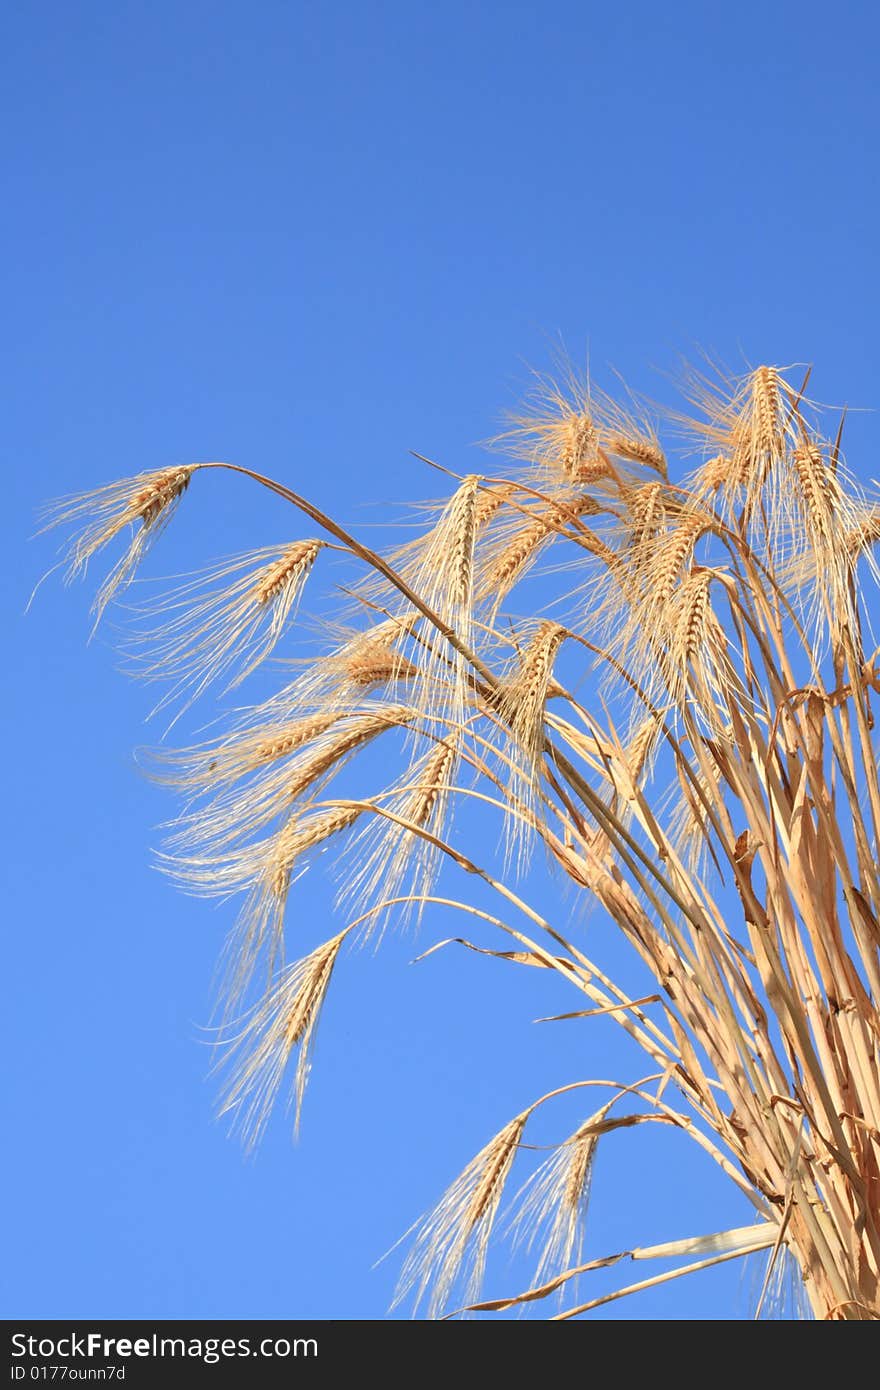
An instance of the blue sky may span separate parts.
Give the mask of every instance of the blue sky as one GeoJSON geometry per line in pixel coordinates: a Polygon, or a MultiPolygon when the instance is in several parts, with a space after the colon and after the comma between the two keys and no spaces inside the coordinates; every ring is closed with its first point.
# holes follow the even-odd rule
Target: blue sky
{"type": "MultiPolygon", "coordinates": [[[[389,501],[433,495],[438,483],[408,452],[417,449],[464,473],[482,466],[476,448],[560,341],[607,386],[618,369],[634,387],[665,398],[677,357],[705,347],[733,364],[815,362],[814,394],[833,402],[877,408],[876,16],[873,5],[766,4],[418,3],[54,3],[5,7],[2,25],[5,540],[6,913],[6,1056],[12,1060],[10,1133],[1,1158],[10,1244],[2,1311],[6,1317],[383,1317],[394,1285],[395,1259],[372,1266],[493,1133],[544,1089],[609,1067],[617,1044],[598,1021],[595,1034],[529,1022],[568,1003],[495,961],[442,953],[415,967],[411,958],[452,924],[426,922],[418,941],[391,936],[381,951],[346,958],[322,1021],[299,1145],[280,1116],[250,1162],[214,1117],[206,1035],[213,966],[233,912],[181,897],[149,864],[157,826],[174,807],[136,771],[131,750],[160,732],[144,725],[150,695],[121,678],[106,637],[86,646],[88,593],[47,582],[26,620],[23,605],[52,555],[51,542],[29,539],[42,500],[169,463],[222,457],[273,473],[370,538],[389,501]]],[[[588,1250],[597,1254],[748,1221],[748,1210],[673,1136],[648,1142],[639,1131],[611,1137],[597,1163],[588,1250]]],[[[235,479],[218,478],[158,558],[169,570],[284,536],[290,520],[235,479]]],[[[735,1265],[605,1310],[606,1317],[748,1317],[749,1285],[735,1265]]],[[[329,891],[315,872],[300,885],[295,924],[307,948],[328,935],[329,891]]],[[[876,418],[851,417],[848,461],[860,476],[875,475],[876,418]]],[[[523,1265],[499,1263],[492,1290],[510,1292],[523,1265]]],[[[590,947],[615,949],[590,922],[590,947]]]]}

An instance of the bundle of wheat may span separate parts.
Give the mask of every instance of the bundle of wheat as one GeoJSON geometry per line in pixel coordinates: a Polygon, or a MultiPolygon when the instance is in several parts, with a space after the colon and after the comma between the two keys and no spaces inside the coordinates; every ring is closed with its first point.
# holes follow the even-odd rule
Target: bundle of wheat
{"type": "Polygon", "coordinates": [[[540,383],[539,396],[495,443],[512,461],[492,477],[465,476],[422,537],[384,559],[286,486],[234,464],[204,463],[142,476],[57,507],[51,522],[85,522],[66,550],[73,575],[131,522],[135,539],[98,594],[98,614],[131,573],[197,471],[230,469],[268,488],[324,533],[217,568],[177,593],[145,661],[146,674],[199,694],[214,674],[236,681],[275,647],[326,547],[346,552],[364,571],[356,606],[370,626],[348,630],[317,663],[213,742],[163,756],[162,774],[188,796],[163,863],[201,891],[245,894],[228,980],[235,1002],[265,956],[269,982],[243,1021],[224,1015],[231,1072],[223,1102],[251,1139],[260,1133],[290,1058],[299,1051],[293,1087],[298,1118],[313,1032],[342,943],[364,937],[386,913],[445,901],[509,944],[465,942],[515,965],[543,965],[582,998],[574,1017],[610,1016],[646,1054],[650,1075],[621,1082],[588,1078],[532,1102],[481,1150],[417,1230],[401,1290],[429,1297],[433,1314],[447,1309],[460,1270],[469,1268],[468,1307],[482,1312],[536,1302],[624,1255],[581,1261],[581,1222],[596,1147],[606,1133],[648,1123],[674,1126],[700,1146],[752,1203],[756,1221],[745,1228],[624,1252],[634,1259],[684,1258],[684,1265],[557,1313],[571,1319],[625,1293],[755,1251],[768,1251],[765,1292],[784,1253],[797,1264],[810,1309],[820,1319],[880,1318],[880,868],[880,790],[871,696],[880,690],[877,654],[866,647],[868,588],[877,578],[878,507],[845,472],[838,435],[824,439],[819,411],[779,368],[762,367],[740,382],[689,377],[690,415],[677,416],[706,458],[676,484],[652,422],[576,382],[540,383]],[[590,1095],[595,1087],[607,1094],[528,1181],[518,1200],[519,1223],[543,1233],[533,1287],[508,1297],[475,1303],[489,1239],[533,1114],[561,1093],[590,1095]],[[598,901],[656,981],[656,992],[633,1000],[516,889],[518,871],[536,842],[580,893],[598,901]],[[348,837],[346,904],[357,901],[357,919],[294,965],[283,965],[284,914],[295,866],[330,837],[348,837]],[[502,810],[509,835],[496,872],[459,848],[450,817],[462,799],[502,810]],[[378,740],[403,764],[369,795],[354,797],[333,786],[340,770],[378,740]],[[566,574],[553,620],[514,619],[503,607],[526,574],[566,574]],[[443,863],[477,876],[501,899],[514,922],[434,892],[443,863]],[[605,677],[595,700],[580,699],[563,679],[579,660],[605,677]]]}

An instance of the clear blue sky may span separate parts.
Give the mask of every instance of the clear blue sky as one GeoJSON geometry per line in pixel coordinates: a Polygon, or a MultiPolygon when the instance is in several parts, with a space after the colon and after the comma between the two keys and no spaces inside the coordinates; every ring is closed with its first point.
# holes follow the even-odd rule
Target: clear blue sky
{"type": "MultiPolygon", "coordinates": [[[[2,1313],[8,1317],[383,1317],[395,1279],[395,1260],[371,1267],[495,1131],[545,1088],[615,1066],[611,1033],[529,1023],[569,1001],[494,961],[442,953],[415,967],[408,961],[450,922],[343,961],[322,1022],[299,1145],[280,1116],[252,1162],[214,1119],[205,1034],[212,967],[233,911],[180,897],[150,866],[149,847],[172,804],[133,768],[149,695],[120,678],[107,640],[85,647],[87,594],[48,582],[26,620],[21,610],[52,549],[28,539],[41,500],[151,467],[219,456],[273,472],[367,535],[387,500],[432,494],[437,484],[407,453],[414,448],[466,472],[533,365],[546,366],[558,337],[608,385],[610,367],[653,395],[669,389],[651,371],[702,345],[734,363],[814,361],[817,396],[877,407],[877,10],[870,4],[523,3],[352,3],[55,0],[4,6],[2,34],[5,557],[6,1060],[11,1064],[11,1122],[0,1162],[8,1213],[2,1313]]],[[[613,1135],[598,1159],[588,1248],[595,1254],[748,1221],[749,1213],[680,1138],[613,1135]]],[[[204,510],[166,538],[168,567],[277,539],[289,522],[234,480],[215,480],[204,510]]],[[[749,1290],[736,1265],[606,1310],[609,1317],[747,1317],[749,1290]]],[[[328,935],[326,888],[310,873],[296,902],[305,949],[328,935]]],[[[862,414],[849,430],[855,471],[876,474],[877,419],[862,414]]],[[[499,1264],[492,1290],[513,1290],[523,1267],[499,1264]]]]}

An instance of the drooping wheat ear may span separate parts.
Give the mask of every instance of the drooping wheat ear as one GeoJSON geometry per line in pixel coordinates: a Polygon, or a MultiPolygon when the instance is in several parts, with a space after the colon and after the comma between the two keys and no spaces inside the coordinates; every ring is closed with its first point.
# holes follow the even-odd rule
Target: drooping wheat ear
{"type": "MultiPolygon", "coordinates": [[[[473,642],[474,556],[477,532],[476,517],[480,495],[478,475],[468,475],[459,485],[435,526],[428,532],[405,573],[406,582],[423,596],[428,606],[444,625],[455,632],[461,644],[470,649],[473,642]]],[[[428,725],[437,718],[449,723],[458,723],[462,717],[466,688],[466,664],[460,650],[433,633],[432,640],[419,646],[415,658],[421,675],[412,698],[428,725]]]]}
{"type": "Polygon", "coordinates": [[[216,790],[292,754],[324,733],[340,720],[341,714],[335,709],[272,725],[258,719],[255,727],[235,732],[219,742],[205,743],[188,748],[151,750],[151,772],[156,780],[193,796],[216,790]]]}
{"type": "Polygon", "coordinates": [[[310,850],[323,844],[330,838],[353,825],[361,813],[360,808],[343,806],[305,816],[299,815],[292,817],[275,838],[273,851],[268,866],[268,888],[276,898],[286,899],[292,871],[301,858],[310,850]]]}
{"type": "Polygon", "coordinates": [[[316,661],[309,662],[303,674],[264,707],[264,718],[278,718],[278,709],[301,708],[335,708],[340,714],[349,711],[353,703],[361,702],[367,688],[415,680],[417,669],[400,649],[400,645],[411,636],[420,620],[420,614],[410,612],[385,619],[359,631],[348,631],[344,640],[316,661]]]}
{"type": "Polygon", "coordinates": [[[293,869],[309,850],[319,846],[354,823],[360,811],[347,805],[316,811],[307,805],[288,814],[279,828],[259,839],[250,839],[242,843],[214,847],[216,852],[187,855],[182,851],[174,857],[166,856],[165,862],[170,872],[191,891],[206,895],[227,897],[231,894],[251,889],[255,897],[243,911],[241,921],[255,914],[255,905],[268,901],[283,909],[293,869]]]}
{"type": "MultiPolygon", "coordinates": [[[[701,877],[709,852],[705,804],[714,805],[719,801],[722,770],[720,762],[710,758],[707,769],[699,767],[691,772],[705,800],[701,799],[690,778],[684,775],[680,765],[676,764],[679,793],[672,792],[673,804],[669,827],[669,840],[691,874],[701,877]]],[[[730,747],[730,727],[720,730],[721,747],[730,747]]]]}
{"type": "Polygon", "coordinates": [[[448,786],[458,753],[458,738],[453,735],[442,739],[434,750],[426,756],[422,773],[414,785],[404,818],[419,828],[431,824],[444,789],[448,786]]]}
{"type": "MultiPolygon", "coordinates": [[[[593,619],[598,628],[617,642],[622,651],[624,642],[633,634],[644,635],[641,617],[636,616],[640,606],[653,591],[651,570],[656,552],[655,543],[668,526],[667,491],[662,482],[653,481],[646,483],[621,483],[619,490],[620,506],[613,509],[616,520],[611,524],[609,534],[610,546],[601,540],[594,552],[604,563],[614,582],[591,587],[590,599],[593,619]],[[630,623],[625,622],[628,609],[631,613],[630,623]]],[[[581,541],[589,548],[585,537],[581,541]]]]}
{"type": "MultiPolygon", "coordinates": [[[[717,737],[726,727],[730,709],[734,704],[745,710],[752,705],[748,690],[729,655],[730,642],[712,603],[712,584],[720,585],[730,593],[734,583],[726,571],[694,564],[680,587],[672,606],[672,633],[664,669],[666,690],[680,716],[690,695],[695,703],[693,707],[704,725],[717,737]]],[[[654,688],[658,699],[662,688],[659,683],[654,688]]]]}
{"type": "Polygon", "coordinates": [[[231,854],[235,864],[247,864],[248,845],[254,835],[265,833],[267,824],[289,816],[295,804],[318,783],[328,781],[356,752],[389,730],[409,725],[415,713],[405,706],[380,706],[343,718],[334,717],[327,729],[289,757],[283,755],[256,769],[253,776],[219,789],[202,804],[196,803],[174,822],[165,860],[168,872],[181,879],[191,888],[203,883],[202,891],[229,892],[228,877],[218,871],[218,862],[227,863],[231,854]],[[244,856],[240,861],[236,856],[240,850],[244,856]]]}
{"type": "Polygon", "coordinates": [[[561,425],[561,445],[559,457],[559,465],[562,472],[571,482],[580,483],[595,481],[607,476],[612,471],[607,458],[602,456],[598,449],[597,433],[592,417],[583,412],[569,417],[561,425]]]}
{"type": "MultiPolygon", "coordinates": [[[[352,846],[340,899],[374,905],[398,897],[404,886],[412,900],[399,915],[405,924],[413,916],[419,921],[426,896],[431,892],[443,855],[438,846],[414,830],[430,831],[435,838],[442,838],[460,754],[461,735],[455,730],[440,739],[410,767],[397,784],[373,802],[407,825],[378,813],[366,824],[352,846]]],[[[365,938],[382,931],[387,914],[377,911],[368,918],[363,932],[365,938]]]]}
{"type": "Polygon", "coordinates": [[[513,588],[528,572],[545,549],[564,538],[599,554],[603,545],[583,523],[582,518],[595,516],[605,509],[586,490],[565,486],[556,486],[549,492],[542,492],[538,498],[527,497],[528,506],[511,507],[480,546],[477,559],[476,599],[491,602],[490,624],[494,622],[501,604],[513,588]]]}
{"type": "Polygon", "coordinates": [[[287,547],[284,553],[264,570],[255,583],[253,591],[255,602],[264,605],[276,600],[282,595],[297,590],[303,579],[309,572],[318,552],[324,543],[318,540],[296,541],[287,547]]]}
{"type": "Polygon", "coordinates": [[[186,691],[191,702],[212,682],[226,676],[226,689],[234,688],[272,652],[299,603],[307,578],[325,542],[313,539],[267,548],[237,556],[188,579],[186,583],[134,609],[135,627],[126,649],[133,662],[133,673],[145,679],[170,681],[170,689],[156,708],[161,708],[186,691]]]}
{"type": "Polygon", "coordinates": [[[653,421],[645,404],[629,391],[626,405],[601,390],[595,388],[591,397],[601,451],[616,458],[649,470],[665,479],[668,473],[668,464],[653,421]]]}
{"type": "Polygon", "coordinates": [[[701,694],[709,689],[714,671],[710,649],[711,639],[716,635],[709,590],[716,573],[709,568],[694,566],[682,582],[676,594],[670,624],[669,667],[668,682],[677,708],[683,699],[689,675],[692,675],[695,687],[701,694]]]}
{"type": "Polygon", "coordinates": [[[692,560],[698,541],[712,529],[712,518],[700,508],[685,507],[668,517],[662,500],[649,484],[650,491],[640,489],[636,497],[635,540],[630,564],[621,563],[622,579],[616,589],[608,589],[599,616],[608,634],[609,644],[621,660],[633,670],[645,670],[656,674],[658,661],[677,621],[675,597],[684,572],[692,560]]]}
{"type": "Polygon", "coordinates": [[[580,1262],[593,1165],[600,1132],[598,1128],[614,1104],[612,1099],[586,1121],[538,1167],[526,1181],[515,1199],[515,1215],[511,1224],[518,1239],[524,1240],[530,1252],[543,1235],[540,1255],[534,1276],[534,1283],[541,1284],[580,1262]]]}
{"type": "Polygon", "coordinates": [[[497,607],[535,560],[541,547],[554,536],[554,531],[545,519],[540,516],[533,520],[524,519],[523,527],[503,546],[485,560],[483,564],[478,592],[479,597],[491,597],[497,607]]]}
{"type": "Polygon", "coordinates": [[[776,546],[778,527],[784,523],[785,485],[785,457],[788,446],[797,440],[796,396],[777,368],[763,365],[736,384],[719,375],[718,381],[690,372],[685,384],[685,393],[705,414],[706,420],[684,420],[687,430],[708,445],[716,456],[700,467],[690,480],[698,503],[714,496],[730,522],[735,519],[740,507],[746,526],[760,520],[768,546],[776,546]]]}
{"type": "MultiPolygon", "coordinates": [[[[410,587],[426,599],[429,607],[450,627],[456,627],[456,620],[469,612],[473,578],[473,555],[476,536],[478,511],[485,495],[480,475],[468,475],[462,479],[449,501],[441,507],[434,523],[425,533],[392,553],[392,563],[410,587]]],[[[372,578],[367,576],[364,593],[368,603],[372,578]]],[[[410,610],[395,621],[404,622],[413,618],[410,610]]],[[[430,510],[438,511],[435,503],[430,510]]]]}
{"type": "Polygon", "coordinates": [[[662,732],[662,724],[659,718],[652,714],[640,722],[634,730],[626,748],[626,760],[634,781],[638,780],[648,765],[655,750],[662,732]]]}
{"type": "Polygon", "coordinates": [[[395,1299],[395,1306],[414,1291],[416,1310],[430,1287],[428,1314],[431,1318],[444,1309],[459,1273],[466,1274],[464,1298],[468,1302],[481,1284],[489,1239],[504,1189],[530,1112],[526,1111],[514,1118],[480,1151],[446,1192],[437,1206],[420,1224],[411,1250],[404,1264],[395,1299]]]}
{"type": "Polygon", "coordinates": [[[782,430],[783,393],[781,380],[776,368],[762,365],[754,373],[751,379],[751,408],[749,415],[752,454],[771,456],[778,449],[782,430]]]}
{"type": "Polygon", "coordinates": [[[376,641],[364,641],[352,655],[347,664],[347,677],[353,686],[363,688],[379,685],[383,686],[412,680],[418,675],[418,668],[402,653],[396,650],[389,644],[376,641]]]}
{"type": "Polygon", "coordinates": [[[264,765],[293,753],[325,732],[339,721],[340,715],[333,710],[302,717],[268,734],[261,729],[237,741],[236,751],[242,751],[242,745],[255,743],[253,754],[256,765],[264,765]]]}
{"type": "Polygon", "coordinates": [[[160,515],[175,501],[180,497],[187,487],[194,465],[183,467],[177,467],[152,475],[149,482],[139,490],[130,503],[130,515],[127,520],[141,520],[145,527],[153,525],[160,515]]]}
{"type": "Polygon", "coordinates": [[[225,988],[228,1001],[240,998],[252,975],[260,955],[266,950],[269,972],[273,970],[275,961],[283,956],[285,909],[294,871],[309,854],[352,826],[361,814],[357,807],[339,807],[308,814],[296,813],[269,842],[264,864],[258,870],[260,876],[240,915],[233,935],[234,947],[228,954],[231,968],[227,971],[225,988]]]}
{"type": "Polygon", "coordinates": [[[792,457],[799,524],[796,528],[791,557],[782,572],[793,578],[806,569],[813,584],[813,601],[809,605],[810,619],[819,626],[828,618],[836,627],[840,622],[851,623],[854,619],[852,586],[853,558],[850,537],[860,532],[864,541],[870,536],[870,526],[865,527],[865,505],[853,487],[846,489],[843,484],[845,476],[840,466],[832,469],[819,444],[804,438],[794,450],[792,457]]]}
{"type": "Polygon", "coordinates": [[[562,383],[540,377],[523,413],[514,413],[508,416],[510,427],[490,442],[491,447],[500,449],[545,475],[544,481],[549,485],[560,479],[579,485],[596,484],[603,488],[616,480],[617,471],[612,460],[601,446],[600,431],[595,420],[589,384],[570,372],[562,383]]]}
{"type": "Polygon", "coordinates": [[[627,461],[636,463],[649,468],[665,477],[667,472],[667,463],[665,455],[657,440],[633,435],[629,436],[614,434],[603,441],[607,451],[627,461]]]}
{"type": "Polygon", "coordinates": [[[654,556],[652,544],[667,524],[668,516],[667,503],[669,495],[661,482],[652,482],[624,489],[621,496],[625,507],[621,540],[632,555],[631,568],[637,572],[654,556]]]}
{"type": "Polygon", "coordinates": [[[861,554],[867,552],[880,541],[880,506],[874,505],[865,508],[852,526],[845,532],[844,541],[847,550],[851,557],[856,558],[861,554]]]}
{"type": "Polygon", "coordinates": [[[525,647],[512,674],[504,683],[498,704],[499,713],[513,740],[512,760],[516,769],[514,795],[530,801],[539,783],[544,741],[544,714],[555,660],[568,631],[557,623],[545,621],[540,623],[525,647]]]}
{"type": "Polygon", "coordinates": [[[280,1087],[293,1050],[299,1048],[291,1099],[295,1110],[295,1134],[298,1130],[314,1032],[342,943],[347,935],[347,928],[304,958],[284,969],[261,1003],[238,1025],[230,1024],[224,1031],[220,1067],[230,1067],[230,1074],[222,1093],[220,1115],[229,1114],[250,1149],[259,1141],[280,1087]]]}
{"type": "Polygon", "coordinates": [[[827,550],[833,547],[836,539],[835,513],[840,501],[840,489],[834,487],[834,475],[827,467],[820,447],[812,441],[803,441],[793,451],[794,472],[800,487],[800,501],[805,522],[812,533],[817,546],[827,550]]]}
{"type": "Polygon", "coordinates": [[[677,593],[676,610],[674,618],[672,647],[671,654],[675,662],[685,666],[696,660],[701,649],[707,641],[711,611],[709,588],[715,572],[710,569],[695,566],[683,581],[677,593]]]}
{"type": "Polygon", "coordinates": [[[243,892],[247,894],[226,944],[219,992],[226,1018],[237,1007],[247,989],[262,956],[270,977],[284,954],[284,922],[288,894],[297,869],[304,870],[313,853],[353,826],[361,810],[347,805],[325,809],[298,808],[272,835],[212,854],[179,855],[166,860],[174,877],[192,892],[202,895],[226,897],[243,892]]]}
{"type": "Polygon", "coordinates": [[[695,474],[693,480],[695,494],[709,496],[721,489],[732,491],[742,486],[745,481],[745,470],[741,461],[736,463],[730,456],[718,454],[705,462],[695,474]]]}
{"type": "Polygon", "coordinates": [[[546,702],[560,691],[553,674],[556,658],[568,634],[567,628],[547,620],[538,624],[516,661],[513,669],[501,683],[492,707],[497,712],[501,749],[501,774],[506,780],[508,813],[504,823],[505,868],[517,863],[521,869],[528,862],[535,817],[535,807],[540,797],[544,759],[546,702]]]}
{"type": "Polygon", "coordinates": [[[682,510],[676,518],[671,529],[655,537],[653,547],[653,558],[656,564],[651,573],[652,588],[655,604],[662,605],[668,603],[675,591],[683,570],[691,559],[698,540],[712,529],[712,519],[703,511],[682,510]]]}
{"type": "MultiPolygon", "coordinates": [[[[740,395],[739,407],[730,437],[731,453],[734,469],[731,480],[741,478],[746,489],[746,506],[749,511],[754,505],[769,471],[780,461],[784,453],[783,410],[784,406],[783,383],[776,369],[768,366],[762,366],[752,373],[740,395]]],[[[737,410],[737,402],[733,402],[732,409],[737,410]]]]}
{"type": "Polygon", "coordinates": [[[96,625],[112,598],[128,584],[152,542],[167,522],[199,465],[187,465],[147,472],[106,485],[98,489],[52,503],[43,511],[44,529],[85,522],[63,549],[63,558],[68,582],[85,574],[90,559],[127,527],[140,523],[125,553],[102,582],[93,604],[96,625]]]}
{"type": "Polygon", "coordinates": [[[512,483],[497,483],[484,481],[480,487],[475,510],[475,525],[479,532],[514,495],[516,490],[512,483]]]}
{"type": "Polygon", "coordinates": [[[404,727],[412,722],[415,712],[409,707],[397,705],[353,717],[323,748],[319,748],[294,771],[288,786],[288,794],[291,801],[296,800],[328,772],[338,767],[342,760],[392,727],[404,727]]]}
{"type": "Polygon", "coordinates": [[[451,544],[444,576],[449,585],[449,599],[455,610],[462,612],[469,611],[472,597],[474,544],[475,540],[479,477],[472,475],[465,479],[457,491],[448,512],[444,538],[451,544]]]}

